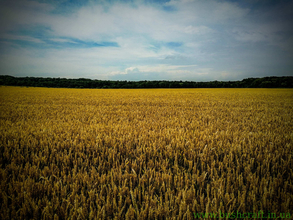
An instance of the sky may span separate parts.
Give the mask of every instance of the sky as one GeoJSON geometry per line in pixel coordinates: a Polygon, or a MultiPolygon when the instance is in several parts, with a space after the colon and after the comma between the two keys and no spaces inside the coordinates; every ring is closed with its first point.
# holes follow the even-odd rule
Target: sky
{"type": "Polygon", "coordinates": [[[280,76],[293,76],[293,1],[283,0],[176,0],[0,0],[0,75],[47,77],[76,78],[85,78],[105,80],[120,80],[137,81],[142,80],[227,81],[240,80],[251,77],[280,76]]]}

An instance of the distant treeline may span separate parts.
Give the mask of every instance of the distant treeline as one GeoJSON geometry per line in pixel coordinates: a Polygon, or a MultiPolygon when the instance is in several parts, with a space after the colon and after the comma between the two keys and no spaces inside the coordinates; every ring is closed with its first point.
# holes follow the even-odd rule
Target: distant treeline
{"type": "Polygon", "coordinates": [[[99,80],[95,80],[83,78],[76,79],[58,78],[27,77],[16,77],[5,75],[0,75],[0,85],[13,86],[40,87],[65,88],[293,88],[293,76],[276,77],[250,78],[244,79],[240,81],[215,81],[205,82],[183,81],[119,81],[99,80]]]}

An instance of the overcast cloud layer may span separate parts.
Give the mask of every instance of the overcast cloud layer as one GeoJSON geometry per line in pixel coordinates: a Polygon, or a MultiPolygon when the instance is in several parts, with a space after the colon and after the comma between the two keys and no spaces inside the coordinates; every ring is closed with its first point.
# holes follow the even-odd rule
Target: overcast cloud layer
{"type": "Polygon", "coordinates": [[[239,80],[249,77],[278,76],[293,76],[293,59],[293,1],[270,1],[266,0],[256,1],[185,0],[157,1],[144,0],[134,1],[90,1],[68,0],[56,1],[0,0],[0,75],[51,77],[84,78],[118,80],[188,80],[199,81],[222,80],[239,80]]]}

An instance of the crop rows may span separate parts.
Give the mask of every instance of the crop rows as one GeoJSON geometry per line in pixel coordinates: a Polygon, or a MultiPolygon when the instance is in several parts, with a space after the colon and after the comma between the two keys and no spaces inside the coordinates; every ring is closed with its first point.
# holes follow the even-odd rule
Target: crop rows
{"type": "Polygon", "coordinates": [[[0,87],[0,219],[194,219],[194,213],[203,212],[257,212],[261,209],[265,212],[285,213],[292,212],[293,202],[293,89],[159,89],[139,90],[65,89],[0,87]]]}

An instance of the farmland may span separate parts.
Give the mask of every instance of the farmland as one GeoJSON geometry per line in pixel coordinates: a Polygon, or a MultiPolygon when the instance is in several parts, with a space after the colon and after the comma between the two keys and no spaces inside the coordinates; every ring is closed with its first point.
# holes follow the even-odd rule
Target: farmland
{"type": "Polygon", "coordinates": [[[293,197],[293,89],[128,89],[60,89],[44,88],[0,87],[0,219],[194,219],[194,213],[203,212],[249,212],[292,213],[293,197]]]}

